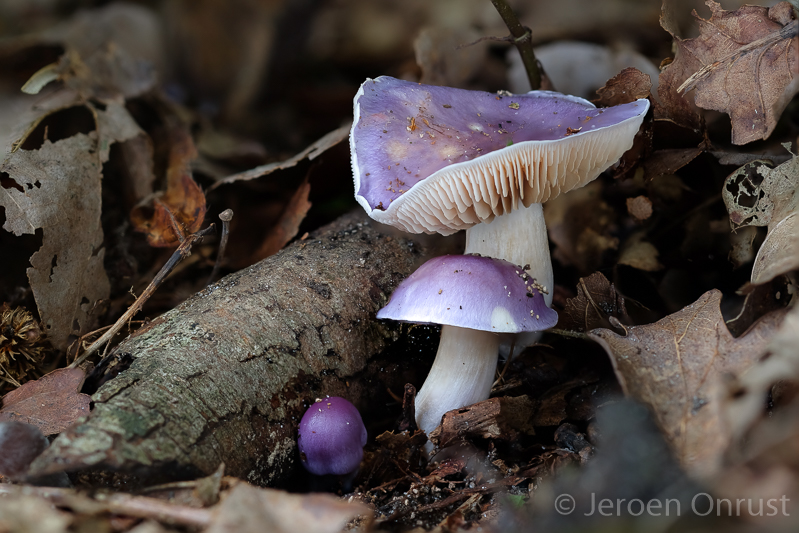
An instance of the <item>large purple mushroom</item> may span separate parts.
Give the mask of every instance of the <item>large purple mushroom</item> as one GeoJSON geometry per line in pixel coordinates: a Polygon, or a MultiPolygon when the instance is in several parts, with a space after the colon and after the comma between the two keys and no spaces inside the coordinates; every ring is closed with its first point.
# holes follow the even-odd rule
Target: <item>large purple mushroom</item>
{"type": "Polygon", "coordinates": [[[357,408],[346,399],[338,397],[328,397],[317,400],[304,414],[299,425],[298,445],[302,463],[309,472],[316,475],[334,475],[345,476],[357,471],[363,456],[363,448],[367,440],[367,432],[357,408]]]}
{"type": "Polygon", "coordinates": [[[449,255],[430,259],[399,285],[384,308],[378,312],[377,317],[409,322],[442,324],[440,343],[433,366],[416,398],[416,418],[418,426],[427,433],[434,430],[445,412],[487,399],[494,379],[500,342],[518,334],[550,328],[557,323],[557,313],[547,306],[537,282],[520,267],[506,261],[473,255],[449,255]]]}
{"type": "MultiPolygon", "coordinates": [[[[447,235],[466,228],[466,252],[504,259],[515,264],[530,265],[530,274],[540,282],[547,305],[551,305],[553,278],[548,241],[541,203],[569,190],[585,185],[614,163],[629,149],[650,105],[646,99],[602,109],[581,98],[548,91],[535,91],[519,95],[492,93],[418,84],[385,76],[365,81],[354,98],[354,119],[350,140],[356,199],[373,219],[413,233],[439,233],[447,235]]],[[[538,336],[533,336],[518,344],[529,345],[538,336]]]]}

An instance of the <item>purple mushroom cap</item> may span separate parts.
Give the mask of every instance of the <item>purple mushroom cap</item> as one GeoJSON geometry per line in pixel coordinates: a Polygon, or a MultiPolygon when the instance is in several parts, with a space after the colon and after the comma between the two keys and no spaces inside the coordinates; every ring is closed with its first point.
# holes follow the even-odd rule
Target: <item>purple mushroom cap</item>
{"type": "Polygon", "coordinates": [[[429,260],[401,283],[394,291],[387,305],[377,313],[377,317],[417,323],[435,323],[498,333],[513,333],[542,330],[552,327],[557,323],[557,313],[545,305],[544,299],[535,282],[522,268],[507,261],[471,255],[446,255],[429,260]]]}
{"type": "Polygon", "coordinates": [[[519,199],[527,207],[593,180],[629,148],[649,106],[647,99],[600,110],[584,99],[548,91],[535,91],[520,95],[507,95],[420,84],[383,76],[376,79],[368,79],[361,87],[354,100],[354,120],[350,139],[356,199],[374,219],[409,231],[451,233],[515,208],[519,199]]]}
{"type": "Polygon", "coordinates": [[[311,473],[317,475],[346,475],[356,471],[363,457],[363,448],[367,440],[367,432],[359,412],[355,406],[344,398],[336,397],[328,397],[316,401],[305,413],[299,425],[298,445],[303,465],[311,473]]]}

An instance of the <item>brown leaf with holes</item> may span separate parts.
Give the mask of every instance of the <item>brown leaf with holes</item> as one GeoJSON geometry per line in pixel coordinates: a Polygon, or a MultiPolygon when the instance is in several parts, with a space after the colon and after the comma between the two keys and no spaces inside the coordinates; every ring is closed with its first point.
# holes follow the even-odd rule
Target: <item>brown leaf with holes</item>
{"type": "MultiPolygon", "coordinates": [[[[739,145],[766,138],[771,134],[788,100],[783,95],[799,71],[799,33],[792,6],[787,2],[782,2],[770,8],[746,5],[734,11],[727,11],[712,0],[706,2],[711,11],[711,18],[706,20],[693,13],[698,18],[701,32],[697,38],[683,39],[676,36],[670,27],[664,26],[673,35],[678,51],[674,60],[661,75],[661,83],[666,77],[668,89],[684,94],[695,88],[694,102],[701,108],[728,113],[732,122],[732,142],[739,145]]],[[[678,98],[679,94],[671,93],[671,98],[678,98]]]]}
{"type": "MultiPolygon", "coordinates": [[[[96,318],[91,314],[97,302],[109,297],[110,287],[104,267],[105,248],[101,222],[102,206],[101,198],[104,167],[113,144],[137,137],[142,132],[122,103],[114,103],[96,108],[93,104],[73,105],[42,115],[32,123],[24,122],[27,132],[15,139],[7,138],[12,144],[0,148],[6,151],[0,170],[5,179],[0,191],[0,210],[5,209],[3,229],[17,236],[41,232],[42,245],[31,257],[27,274],[46,333],[54,347],[64,350],[73,336],[82,334],[91,329],[96,318]],[[35,126],[45,120],[60,127],[71,122],[80,122],[92,130],[62,138],[37,140],[40,129],[35,126]],[[14,145],[23,147],[14,151],[14,145]]],[[[22,115],[27,121],[31,115],[22,115]]]]}
{"type": "Polygon", "coordinates": [[[740,337],[734,338],[727,328],[720,310],[721,292],[714,290],[704,294],[693,304],[653,324],[629,327],[625,337],[606,329],[595,329],[588,335],[606,349],[625,394],[649,406],[671,446],[689,473],[700,479],[715,474],[721,465],[721,457],[729,445],[732,435],[729,423],[726,419],[723,400],[729,377],[739,377],[766,353],[769,341],[781,321],[783,313],[773,313],[765,316],[740,337]]]}
{"type": "Polygon", "coordinates": [[[600,272],[596,272],[585,278],[581,278],[577,286],[577,296],[567,300],[565,308],[559,317],[558,328],[576,331],[586,331],[601,327],[608,327],[610,324],[608,320],[611,316],[622,322],[627,321],[627,314],[624,297],[617,292],[614,285],[600,272]]]}
{"type": "Polygon", "coordinates": [[[149,206],[137,206],[131,212],[131,219],[136,230],[147,234],[148,243],[155,247],[169,247],[177,245],[187,236],[198,231],[203,223],[206,211],[205,195],[191,176],[190,163],[197,155],[196,149],[190,135],[184,128],[176,126],[169,130],[170,148],[166,190],[158,194],[149,206]]]}
{"type": "Polygon", "coordinates": [[[44,435],[58,434],[71,425],[79,418],[89,414],[91,397],[79,392],[85,377],[84,371],[76,368],[63,368],[54,371],[37,380],[28,382],[3,397],[3,406],[0,410],[0,422],[9,421],[23,422],[38,427],[44,435]]]}
{"type": "Polygon", "coordinates": [[[736,170],[726,179],[722,194],[733,229],[749,226],[768,226],[768,231],[766,238],[757,253],[751,276],[752,283],[757,284],[765,283],[781,275],[799,268],[799,244],[796,237],[799,233],[799,157],[794,156],[789,160],[773,169],[764,161],[753,161],[736,170]]]}

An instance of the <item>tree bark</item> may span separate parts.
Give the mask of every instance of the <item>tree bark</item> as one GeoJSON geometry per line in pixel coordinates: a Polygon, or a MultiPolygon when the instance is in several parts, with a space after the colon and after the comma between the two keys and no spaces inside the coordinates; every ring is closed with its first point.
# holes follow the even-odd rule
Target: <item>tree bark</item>
{"type": "Polygon", "coordinates": [[[344,217],[260,263],[223,278],[134,334],[114,350],[132,360],[129,368],[101,386],[93,396],[94,408],[89,416],[61,434],[31,467],[34,475],[91,468],[118,469],[137,475],[144,481],[160,481],[213,472],[224,461],[227,473],[260,485],[272,485],[287,477],[297,462],[296,443],[297,422],[315,398],[330,395],[346,397],[362,409],[370,406],[385,409],[387,387],[400,394],[406,381],[421,380],[430,363],[404,363],[397,355],[376,357],[398,336],[398,325],[376,321],[374,316],[396,286],[424,261],[459,243],[448,240],[440,250],[441,240],[388,234],[387,230],[358,212],[344,217]]]}

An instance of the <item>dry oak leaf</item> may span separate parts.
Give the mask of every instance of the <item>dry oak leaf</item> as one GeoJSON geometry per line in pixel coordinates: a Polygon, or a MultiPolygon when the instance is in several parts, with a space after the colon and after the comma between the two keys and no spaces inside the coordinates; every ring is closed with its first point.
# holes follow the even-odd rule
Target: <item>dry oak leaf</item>
{"type": "Polygon", "coordinates": [[[723,454],[730,444],[732,433],[723,400],[726,396],[727,378],[740,376],[765,354],[769,340],[784,314],[774,313],[765,316],[740,337],[734,338],[726,327],[720,310],[721,292],[714,290],[704,294],[693,304],[653,324],[629,327],[625,337],[606,329],[592,330],[588,335],[606,349],[625,394],[649,406],[666,438],[689,474],[702,480],[718,472],[723,454]]]}
{"type": "Polygon", "coordinates": [[[755,258],[751,278],[752,284],[763,284],[781,275],[799,268],[799,158],[795,157],[772,169],[763,161],[753,161],[735,171],[726,179],[722,195],[730,217],[730,222],[734,230],[747,226],[768,226],[768,233],[755,258]]]}
{"type": "Polygon", "coordinates": [[[727,11],[712,0],[706,2],[711,11],[711,18],[706,20],[693,13],[699,20],[701,35],[691,39],[680,39],[671,31],[679,50],[674,60],[667,68],[676,81],[684,79],[677,89],[678,93],[695,89],[695,103],[699,107],[728,113],[732,122],[732,142],[739,145],[766,138],[770,135],[789,100],[785,93],[789,86],[794,93],[796,87],[790,84],[799,71],[799,33],[792,6],[787,2],[782,2],[770,8],[746,5],[734,11],[727,11]]]}
{"type": "Polygon", "coordinates": [[[627,318],[624,297],[616,291],[615,287],[601,272],[596,272],[585,278],[580,278],[577,287],[577,297],[567,299],[565,308],[559,317],[558,328],[578,331],[586,331],[609,325],[608,318],[612,316],[624,322],[627,318]]]}
{"type": "Polygon", "coordinates": [[[58,434],[71,425],[80,417],[88,415],[90,410],[90,396],[79,392],[85,377],[84,371],[76,368],[62,368],[54,371],[37,380],[28,382],[3,397],[3,406],[0,410],[0,422],[9,421],[23,422],[37,427],[45,435],[58,434]]]}

